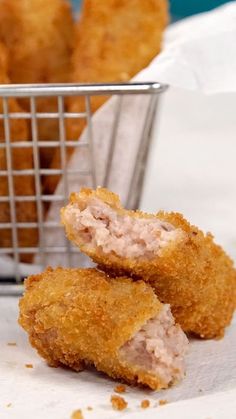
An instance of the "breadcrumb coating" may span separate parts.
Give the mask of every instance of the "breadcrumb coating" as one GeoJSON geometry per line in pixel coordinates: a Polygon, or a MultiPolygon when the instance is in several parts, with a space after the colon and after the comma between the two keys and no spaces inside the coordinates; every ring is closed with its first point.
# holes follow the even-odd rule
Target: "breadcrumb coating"
{"type": "MultiPolygon", "coordinates": [[[[168,0],[108,0],[104,1],[90,0],[83,0],[80,16],[76,24],[75,45],[72,57],[72,82],[79,83],[103,83],[128,81],[136,74],[148,65],[153,58],[161,51],[163,32],[168,22],[168,0]]],[[[77,141],[86,125],[86,120],[79,118],[67,120],[66,131],[68,140],[77,141]]],[[[85,112],[85,101],[83,97],[73,97],[69,99],[68,107],[70,112],[85,112]]],[[[53,193],[60,178],[59,176],[52,176],[45,180],[45,191],[53,193]]],[[[91,101],[91,109],[94,113],[108,98],[104,96],[92,96],[91,101]]],[[[52,168],[60,168],[60,150],[56,151],[52,164],[52,168]]],[[[72,146],[66,150],[68,159],[73,151],[72,146]]]]}
{"type": "MultiPolygon", "coordinates": [[[[160,52],[161,48],[163,31],[167,24],[168,20],[168,4],[166,0],[129,0],[129,3],[125,0],[108,0],[105,2],[99,2],[95,0],[84,0],[80,17],[77,24],[75,49],[73,55],[73,81],[87,83],[96,82],[106,82],[128,81],[137,73],[142,69],[147,66],[152,59],[160,52]]],[[[81,131],[79,120],[70,120],[68,127],[68,134],[71,139],[77,139],[81,131]]],[[[70,109],[75,112],[81,111],[81,107],[84,108],[84,102],[79,98],[71,98],[70,109]]],[[[93,111],[99,107],[104,101],[105,97],[97,97],[92,100],[92,105],[93,111]]]]}
{"type": "Polygon", "coordinates": [[[170,304],[176,320],[181,326],[185,332],[191,332],[203,338],[213,338],[222,337],[226,327],[230,324],[236,303],[236,273],[232,261],[220,246],[216,245],[211,234],[205,234],[196,227],[191,225],[179,213],[167,213],[160,211],[156,215],[146,214],[139,211],[130,211],[122,208],[119,197],[106,189],[99,188],[96,190],[84,189],[78,194],[72,194],[69,205],[61,211],[62,222],[65,226],[67,236],[104,271],[118,275],[127,274],[134,278],[138,278],[150,283],[161,301],[170,304]],[[167,237],[169,226],[155,227],[154,220],[170,225],[176,236],[172,236],[171,240],[163,240],[167,237]],[[141,237],[144,220],[150,220],[153,232],[141,237]],[[138,252],[136,256],[130,257],[130,246],[136,245],[138,252]],[[111,251],[104,245],[112,238],[113,242],[111,251]],[[102,233],[97,239],[98,223],[102,224],[102,233]],[[120,250],[119,244],[121,239],[124,240],[122,251],[126,251],[127,257],[120,250]],[[100,202],[100,208],[94,206],[94,199],[100,202]],[[80,218],[87,210],[86,217],[80,218]],[[132,236],[134,241],[129,243],[132,236]],[[128,225],[127,230],[123,227],[128,225]]]}
{"type": "MultiPolygon", "coordinates": [[[[13,170],[18,170],[33,169],[33,163],[32,148],[13,148],[10,157],[13,170]]],[[[11,143],[29,140],[29,133],[27,121],[23,119],[11,119],[9,122],[9,135],[11,143]]],[[[13,177],[14,196],[28,195],[32,196],[35,195],[35,186],[33,176],[18,175],[13,177]]],[[[35,222],[37,218],[36,206],[34,202],[16,202],[16,220],[19,222],[35,222]]],[[[18,238],[18,247],[33,247],[37,244],[38,238],[38,233],[37,229],[29,228],[17,228],[18,238]]],[[[8,72],[9,68],[9,55],[7,49],[0,41],[0,84],[9,84],[8,72]]],[[[12,247],[12,233],[10,228],[5,228],[0,230],[0,248],[7,247],[12,247]]],[[[0,223],[7,223],[12,222],[9,202],[0,202],[0,223]]],[[[0,197],[9,197],[9,192],[8,177],[4,175],[0,177],[0,197]]],[[[22,109],[14,98],[9,98],[6,105],[8,113],[21,113],[22,109]]],[[[0,148],[0,170],[4,171],[9,169],[6,149],[0,148]]],[[[4,143],[6,140],[4,121],[0,120],[0,143],[4,143]]],[[[25,254],[20,256],[20,261],[27,262],[31,260],[32,255],[25,254]]],[[[4,112],[4,104],[2,99],[0,99],[0,113],[4,112]]]]}
{"type": "MultiPolygon", "coordinates": [[[[74,45],[74,25],[71,6],[68,0],[0,0],[0,39],[6,46],[9,52],[9,77],[12,83],[65,83],[70,81],[71,69],[71,56],[74,45]]],[[[52,119],[40,119],[37,121],[38,131],[38,138],[41,140],[57,140],[59,136],[59,124],[56,118],[52,119]]],[[[57,112],[58,108],[57,98],[47,98],[45,97],[36,99],[36,104],[37,112],[57,112]]],[[[40,148],[41,165],[45,168],[49,166],[55,149],[47,148],[40,148]]],[[[22,99],[21,104],[27,112],[30,110],[30,104],[28,99],[22,99]]]]}
{"type": "MultiPolygon", "coordinates": [[[[49,268],[41,274],[30,276],[25,282],[26,291],[19,304],[20,310],[19,323],[27,332],[32,346],[36,348],[39,354],[53,367],[65,365],[77,371],[81,370],[87,365],[94,365],[99,371],[103,371],[113,378],[120,378],[129,383],[137,383],[145,385],[155,390],[167,387],[179,378],[181,373],[174,368],[176,360],[182,359],[187,342],[186,337],[176,324],[177,340],[172,336],[168,337],[174,350],[172,360],[172,349],[168,350],[168,346],[164,340],[159,354],[159,345],[150,350],[154,354],[147,359],[152,360],[154,356],[162,374],[158,374],[154,363],[149,365],[146,360],[149,354],[144,347],[140,354],[134,350],[135,361],[131,362],[124,354],[132,352],[132,338],[137,336],[142,328],[149,320],[159,316],[165,307],[159,301],[150,286],[142,281],[134,282],[128,278],[111,278],[96,269],[54,269],[49,268]],[[178,341],[178,336],[186,340],[183,346],[178,341]],[[166,373],[172,375],[166,379],[166,373]]],[[[147,344],[152,345],[153,341],[147,339],[147,344]]],[[[172,325],[172,318],[167,319],[172,325]]],[[[143,339],[144,331],[139,338],[143,339]]]]}

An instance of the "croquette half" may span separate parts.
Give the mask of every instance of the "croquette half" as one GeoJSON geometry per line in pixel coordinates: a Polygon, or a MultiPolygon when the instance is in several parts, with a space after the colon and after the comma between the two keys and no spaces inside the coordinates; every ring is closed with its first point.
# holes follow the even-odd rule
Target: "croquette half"
{"type": "Polygon", "coordinates": [[[225,327],[230,324],[236,301],[236,274],[231,260],[220,246],[216,245],[211,234],[205,234],[196,227],[189,224],[180,214],[160,212],[156,215],[146,214],[139,211],[130,211],[123,209],[118,196],[105,189],[99,188],[95,191],[88,189],[82,189],[80,193],[71,195],[70,203],[61,211],[62,222],[65,227],[68,238],[73,242],[105,271],[118,275],[127,274],[135,278],[140,278],[150,283],[155,290],[158,297],[162,302],[170,304],[176,320],[186,332],[192,332],[204,338],[221,337],[224,333],[225,327]]]}
{"type": "Polygon", "coordinates": [[[26,290],[24,295],[20,302],[20,313],[19,322],[29,335],[30,342],[47,361],[52,366],[66,365],[78,371],[82,369],[87,365],[94,365],[98,370],[106,373],[113,378],[119,378],[129,383],[137,383],[145,385],[155,390],[167,387],[171,384],[183,378],[184,374],[184,357],[188,347],[188,341],[180,326],[176,324],[168,306],[159,302],[152,289],[148,284],[142,281],[133,282],[130,278],[110,278],[106,274],[95,269],[59,269],[48,269],[41,274],[29,277],[25,282],[26,290]]]}

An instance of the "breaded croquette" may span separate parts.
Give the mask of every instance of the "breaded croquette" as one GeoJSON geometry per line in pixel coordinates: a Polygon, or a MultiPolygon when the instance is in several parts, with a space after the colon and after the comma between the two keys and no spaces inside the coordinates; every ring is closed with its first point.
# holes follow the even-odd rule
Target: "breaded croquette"
{"type": "MultiPolygon", "coordinates": [[[[3,171],[9,170],[8,163],[11,158],[12,170],[19,170],[32,169],[33,165],[32,148],[23,148],[13,148],[7,160],[7,153],[5,148],[0,148],[0,170],[3,171]]],[[[11,143],[29,140],[29,134],[26,120],[22,119],[9,119],[9,134],[11,143]]],[[[17,174],[13,179],[14,196],[18,197],[22,195],[26,195],[33,196],[35,193],[34,180],[32,176],[21,175],[17,174]]],[[[37,214],[35,202],[16,202],[16,222],[35,222],[37,218],[37,214]]],[[[31,228],[17,228],[18,238],[18,247],[32,247],[36,246],[38,239],[38,233],[37,229],[31,228]]],[[[7,75],[8,71],[8,56],[7,51],[4,45],[0,42],[0,84],[10,83],[7,75]]],[[[11,228],[0,229],[0,248],[7,248],[12,247],[12,237],[11,228]]],[[[0,223],[8,223],[12,222],[9,202],[0,202],[0,223]]],[[[9,98],[6,102],[7,109],[4,109],[9,113],[20,113],[23,111],[14,98],[9,98]]],[[[0,197],[9,197],[9,190],[8,177],[5,175],[0,177],[0,197]]],[[[0,143],[5,143],[6,138],[3,120],[0,120],[0,143]]],[[[20,257],[21,261],[30,261],[33,255],[23,254],[20,257]]],[[[3,99],[0,99],[0,113],[3,114],[3,99]]]]}
{"type": "Polygon", "coordinates": [[[93,365],[99,370],[114,378],[119,378],[129,383],[137,383],[148,386],[154,390],[165,388],[182,378],[184,374],[184,356],[188,347],[188,341],[180,326],[175,324],[169,305],[164,305],[158,300],[149,284],[142,281],[133,282],[130,278],[112,278],[95,269],[53,269],[49,268],[41,274],[31,276],[25,281],[26,291],[20,302],[20,310],[19,323],[28,333],[31,344],[38,352],[53,367],[65,365],[77,371],[81,370],[87,365],[93,365]]]}
{"type": "MultiPolygon", "coordinates": [[[[160,52],[161,48],[163,32],[168,22],[168,5],[167,0],[129,0],[129,3],[125,0],[106,0],[105,2],[94,0],[84,0],[80,18],[77,23],[75,48],[72,59],[73,69],[72,77],[74,82],[90,83],[97,82],[109,82],[128,81],[137,73],[149,64],[152,59],[160,52]]],[[[81,131],[80,127],[82,122],[78,119],[71,119],[68,125],[68,137],[72,139],[77,139],[81,131]]],[[[84,100],[72,96],[69,109],[73,112],[77,112],[84,108],[84,100]]],[[[92,107],[94,112],[103,102],[105,98],[98,96],[92,100],[92,107]]]]}
{"type": "MultiPolygon", "coordinates": [[[[74,25],[71,8],[69,2],[65,0],[0,0],[0,38],[9,50],[9,77],[12,83],[64,83],[70,81],[71,65],[71,55],[74,43],[74,25]]],[[[39,140],[58,140],[59,134],[58,119],[42,119],[38,120],[38,136],[39,140]]],[[[36,104],[37,112],[57,112],[58,106],[56,98],[38,98],[36,104]]],[[[42,167],[49,167],[54,149],[45,148],[41,150],[41,161],[42,167]]],[[[25,99],[20,102],[26,110],[30,110],[30,105],[28,100],[25,99]]]]}
{"type": "Polygon", "coordinates": [[[225,327],[229,325],[235,308],[236,298],[236,273],[231,260],[225,253],[221,247],[215,244],[211,234],[205,234],[197,228],[189,224],[180,214],[159,212],[155,215],[147,214],[137,211],[130,211],[123,209],[118,196],[105,189],[99,188],[95,191],[88,189],[82,189],[80,193],[71,195],[70,202],[61,212],[62,221],[65,227],[68,238],[78,246],[80,250],[92,258],[103,270],[118,275],[127,274],[135,278],[140,278],[150,283],[153,287],[159,299],[164,303],[170,304],[174,316],[185,332],[191,332],[203,338],[214,338],[223,336],[225,327]]]}
{"type": "MultiPolygon", "coordinates": [[[[80,17],[76,25],[75,46],[72,58],[72,83],[102,83],[128,81],[141,70],[147,66],[150,62],[161,50],[163,32],[168,22],[168,0],[108,0],[104,1],[90,0],[84,0],[80,17]]],[[[67,139],[77,141],[86,124],[86,119],[72,118],[67,120],[66,128],[67,139]]],[[[85,112],[85,98],[80,96],[69,98],[68,108],[69,112],[85,112]]],[[[53,193],[60,178],[59,176],[49,176],[45,181],[45,193],[53,193]]],[[[94,95],[91,99],[91,109],[93,113],[106,101],[107,97],[94,95]]],[[[60,168],[60,150],[56,151],[51,167],[55,169],[60,168]]],[[[67,158],[74,151],[70,146],[67,150],[67,158]]]]}

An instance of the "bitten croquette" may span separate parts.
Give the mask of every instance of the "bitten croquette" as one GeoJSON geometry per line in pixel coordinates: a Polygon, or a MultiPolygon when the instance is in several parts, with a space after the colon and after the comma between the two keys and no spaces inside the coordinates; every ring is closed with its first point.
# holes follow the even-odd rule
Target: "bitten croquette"
{"type": "Polygon", "coordinates": [[[184,378],[184,359],[188,346],[188,341],[180,326],[176,324],[168,306],[159,302],[150,285],[142,281],[134,282],[128,278],[112,278],[95,269],[66,269],[58,268],[45,270],[42,274],[30,276],[25,282],[26,290],[24,295],[20,302],[20,312],[19,323],[28,333],[31,344],[48,363],[53,366],[65,365],[77,371],[81,370],[87,365],[94,365],[98,370],[106,373],[113,378],[119,378],[129,383],[140,384],[148,386],[155,391],[164,388],[184,378]]]}
{"type": "Polygon", "coordinates": [[[137,211],[126,210],[122,207],[118,196],[103,188],[97,190],[83,189],[79,194],[75,193],[71,194],[70,202],[61,212],[61,216],[68,238],[74,243],[106,272],[118,275],[128,275],[134,278],[142,279],[152,285],[160,301],[170,304],[174,316],[185,332],[191,332],[203,338],[215,338],[222,337],[226,328],[230,323],[235,308],[236,298],[236,273],[232,261],[220,246],[216,245],[211,234],[205,234],[196,227],[189,224],[180,214],[160,212],[155,215],[147,214],[137,211]]]}

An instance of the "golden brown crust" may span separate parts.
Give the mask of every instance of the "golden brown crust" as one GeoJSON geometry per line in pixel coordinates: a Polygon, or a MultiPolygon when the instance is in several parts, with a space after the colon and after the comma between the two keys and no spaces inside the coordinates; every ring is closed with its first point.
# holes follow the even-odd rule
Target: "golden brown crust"
{"type": "MultiPolygon", "coordinates": [[[[229,325],[236,305],[236,274],[232,261],[221,248],[213,242],[213,235],[205,234],[196,227],[189,224],[180,214],[160,212],[155,217],[170,223],[185,232],[182,240],[175,241],[164,248],[160,256],[157,256],[151,260],[135,259],[130,259],[118,256],[115,252],[104,254],[100,248],[92,249],[82,244],[80,238],[74,234],[72,227],[65,222],[62,208],[62,221],[65,225],[68,238],[80,247],[81,251],[85,253],[105,271],[118,275],[127,274],[136,278],[141,278],[151,284],[162,302],[171,304],[172,311],[177,321],[185,331],[194,333],[204,338],[213,338],[223,336],[225,327],[229,325]]],[[[108,204],[120,214],[125,214],[134,217],[150,217],[150,214],[145,214],[139,211],[127,211],[122,208],[118,196],[102,188],[99,188],[95,191],[88,189],[82,189],[80,194],[71,194],[71,203],[78,202],[78,206],[89,197],[95,196],[108,204]]]]}
{"type": "MultiPolygon", "coordinates": [[[[74,26],[71,8],[69,2],[65,0],[1,0],[0,5],[0,38],[6,46],[9,52],[9,77],[12,83],[64,83],[70,81],[71,65],[71,55],[74,43],[74,26]]],[[[38,136],[40,140],[57,140],[59,136],[59,128],[57,119],[42,119],[38,121],[38,136]]],[[[39,98],[36,103],[38,112],[57,112],[57,98],[39,98]]],[[[54,149],[45,148],[41,150],[41,159],[43,167],[49,167],[54,149]]],[[[21,105],[28,111],[30,107],[29,101],[26,99],[21,101],[21,105]]]]}
{"type": "MultiPolygon", "coordinates": [[[[12,168],[16,170],[33,169],[33,163],[32,148],[14,148],[11,153],[12,161],[12,168]]],[[[32,176],[18,176],[13,177],[14,195],[16,196],[29,195],[33,196],[35,193],[34,180],[32,176]]],[[[11,142],[24,141],[29,140],[29,134],[27,122],[23,119],[11,119],[9,125],[11,142]]],[[[19,222],[35,222],[37,218],[35,202],[16,202],[16,220],[19,222]]],[[[22,228],[18,230],[18,247],[31,247],[36,245],[38,240],[38,234],[37,229],[31,229],[22,228]]],[[[0,44],[0,83],[4,84],[9,83],[8,74],[8,57],[7,50],[1,42],[0,44]]],[[[6,247],[7,248],[12,246],[12,238],[11,229],[0,229],[0,248],[6,247]]],[[[0,203],[0,223],[9,223],[11,219],[9,202],[4,203],[0,203]]],[[[0,176],[0,196],[9,196],[8,180],[7,176],[0,176]]],[[[8,113],[18,113],[22,112],[22,108],[18,104],[14,98],[8,98],[8,113]]],[[[0,148],[0,170],[8,170],[7,161],[5,149],[0,148]]],[[[0,120],[0,142],[5,142],[5,133],[3,120],[0,120]]],[[[21,261],[31,261],[32,255],[25,254],[20,256],[21,261]]],[[[0,113],[3,113],[3,102],[1,98],[0,103],[0,113]]]]}
{"type": "Polygon", "coordinates": [[[20,302],[20,313],[19,322],[29,335],[30,342],[47,361],[51,366],[66,365],[76,370],[82,369],[84,365],[94,364],[98,370],[105,372],[111,377],[123,379],[129,383],[137,383],[144,384],[154,389],[165,387],[160,379],[153,374],[142,370],[136,366],[132,366],[119,358],[119,348],[137,332],[146,321],[158,314],[162,307],[150,286],[142,281],[133,282],[127,278],[108,278],[104,273],[94,269],[66,269],[58,268],[54,270],[50,268],[41,274],[29,277],[25,282],[26,291],[20,302]]]}
{"type": "MultiPolygon", "coordinates": [[[[168,4],[166,0],[129,0],[129,3],[125,0],[108,0],[105,2],[99,2],[95,0],[84,0],[83,6],[80,18],[77,25],[76,42],[75,50],[73,56],[73,80],[76,82],[106,82],[128,81],[143,68],[147,66],[152,59],[160,52],[163,31],[168,21],[168,4]]],[[[68,126],[68,138],[77,139],[81,131],[81,125],[78,120],[71,120],[68,126]]],[[[73,112],[83,111],[84,107],[84,101],[77,98],[71,98],[70,107],[73,112]]],[[[107,98],[96,97],[92,102],[92,108],[94,112],[107,98]]]]}
{"type": "MultiPolygon", "coordinates": [[[[78,83],[102,83],[128,81],[137,73],[148,65],[151,60],[160,52],[163,32],[168,22],[168,0],[108,0],[104,1],[90,0],[84,0],[80,17],[76,25],[75,46],[72,58],[72,82],[78,83]]],[[[67,140],[77,140],[82,132],[86,124],[85,119],[68,119],[67,128],[67,140]]],[[[68,104],[70,112],[85,112],[85,97],[71,97],[68,104]]],[[[104,96],[91,97],[91,109],[94,113],[108,98],[104,96]]],[[[55,190],[59,177],[49,177],[45,182],[45,190],[51,193],[55,190]]],[[[52,163],[52,168],[60,168],[60,155],[58,150],[52,163]]],[[[67,152],[69,158],[74,149],[70,147],[67,152]]]]}

